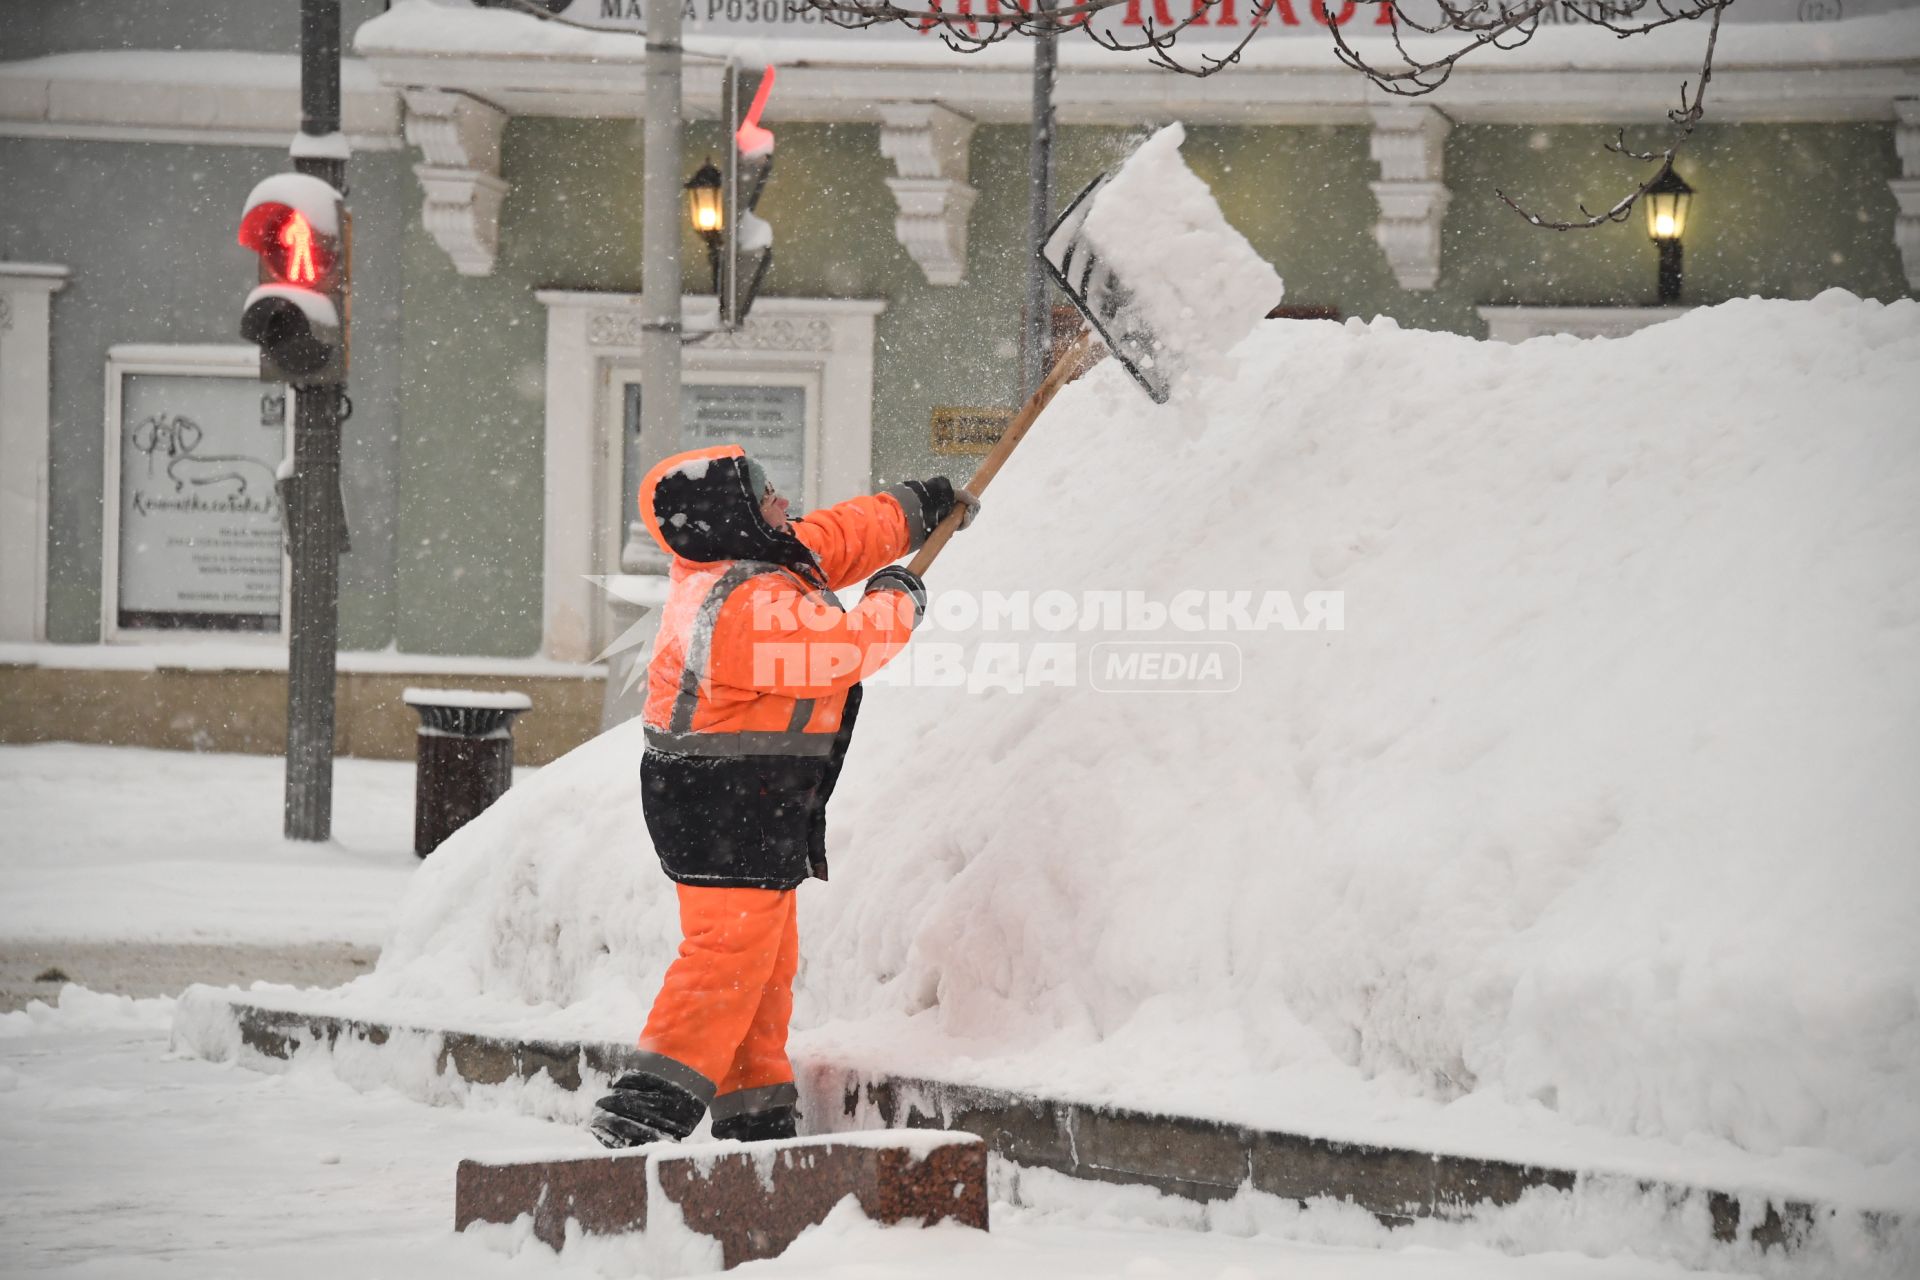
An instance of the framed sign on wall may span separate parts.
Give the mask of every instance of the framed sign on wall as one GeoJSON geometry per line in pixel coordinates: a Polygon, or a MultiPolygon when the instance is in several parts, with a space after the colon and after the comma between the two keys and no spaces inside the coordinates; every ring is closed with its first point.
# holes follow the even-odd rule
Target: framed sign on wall
{"type": "Polygon", "coordinates": [[[1011,407],[935,406],[931,413],[931,447],[937,455],[985,455],[991,451],[1016,413],[1011,407]]]}
{"type": "Polygon", "coordinates": [[[275,476],[289,446],[289,397],[286,387],[259,381],[257,350],[250,346],[115,346],[107,360],[103,568],[103,638],[135,633],[252,633],[282,637],[285,617],[282,512],[275,476]]]}
{"type": "MultiPolygon", "coordinates": [[[[626,388],[641,379],[642,295],[540,289],[535,296],[547,309],[543,502],[543,655],[564,662],[589,662],[632,624],[614,615],[599,579],[610,572],[665,574],[667,562],[637,521],[635,478],[684,446],[680,432],[636,435],[638,402],[626,388]]],[[[769,471],[806,510],[871,491],[874,324],[886,305],[876,300],[761,297],[741,331],[708,334],[682,348],[682,428],[691,440],[735,439],[767,458],[769,471]]],[[[682,320],[692,334],[712,325],[712,298],[682,298],[682,320]]]]}

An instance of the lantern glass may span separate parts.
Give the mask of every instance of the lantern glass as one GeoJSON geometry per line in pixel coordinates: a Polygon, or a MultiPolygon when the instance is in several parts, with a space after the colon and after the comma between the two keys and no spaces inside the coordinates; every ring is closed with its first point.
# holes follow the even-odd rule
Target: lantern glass
{"type": "Polygon", "coordinates": [[[1648,217],[1648,233],[1655,242],[1679,241],[1684,237],[1693,189],[1670,170],[1650,188],[1645,195],[1648,217]]]}
{"type": "Polygon", "coordinates": [[[688,196],[689,217],[695,230],[704,236],[718,236],[724,232],[724,203],[722,197],[722,176],[709,158],[685,185],[688,196]]]}

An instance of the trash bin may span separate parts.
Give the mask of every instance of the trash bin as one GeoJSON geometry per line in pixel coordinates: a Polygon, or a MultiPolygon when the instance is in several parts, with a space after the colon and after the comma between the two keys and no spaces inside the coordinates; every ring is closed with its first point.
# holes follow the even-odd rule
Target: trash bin
{"type": "Polygon", "coordinates": [[[415,832],[415,853],[422,858],[497,799],[511,784],[513,761],[512,717],[531,708],[531,701],[525,694],[409,688],[403,691],[403,701],[418,713],[415,832]]]}

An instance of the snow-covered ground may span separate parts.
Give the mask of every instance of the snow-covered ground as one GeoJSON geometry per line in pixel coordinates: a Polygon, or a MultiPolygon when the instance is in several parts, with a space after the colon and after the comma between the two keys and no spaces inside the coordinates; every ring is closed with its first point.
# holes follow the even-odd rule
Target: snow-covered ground
{"type": "MultiPolygon", "coordinates": [[[[657,1274],[638,1244],[590,1241],[560,1256],[508,1228],[452,1232],[453,1173],[459,1159],[549,1156],[558,1148],[594,1149],[576,1127],[529,1118],[521,1099],[476,1090],[465,1107],[425,1107],[388,1088],[355,1089],[318,1061],[270,1075],[189,1057],[171,1050],[172,999],[131,1000],[68,986],[55,1002],[0,1016],[0,1275],[130,1280],[175,1276],[334,1280],[351,1276],[420,1280],[599,1275],[634,1280],[657,1274]]],[[[410,766],[341,761],[336,843],[292,851],[279,841],[279,761],[50,744],[0,748],[0,884],[7,885],[1,942],[28,928],[50,937],[112,938],[124,922],[131,942],[239,942],[281,929],[305,938],[357,939],[394,902],[417,865],[410,849],[410,766]],[[40,912],[30,917],[14,906],[14,885],[28,886],[40,912]]],[[[1124,1276],[1238,1280],[1653,1280],[1710,1274],[1624,1253],[1598,1259],[1550,1246],[1511,1257],[1465,1231],[1390,1236],[1348,1214],[1299,1215],[1249,1201],[1207,1223],[1195,1207],[1128,1188],[1088,1187],[1036,1176],[995,1202],[993,1232],[886,1230],[839,1218],[806,1237],[785,1257],[736,1274],[811,1280],[1103,1280],[1124,1276]]]]}
{"type": "Polygon", "coordinates": [[[277,757],[204,755],[135,749],[106,749],[56,743],[30,747],[0,747],[0,941],[71,939],[120,942],[277,944],[327,942],[379,946],[419,861],[412,852],[414,770],[408,764],[350,759],[337,760],[333,842],[321,848],[281,839],[283,761],[277,757]]]}

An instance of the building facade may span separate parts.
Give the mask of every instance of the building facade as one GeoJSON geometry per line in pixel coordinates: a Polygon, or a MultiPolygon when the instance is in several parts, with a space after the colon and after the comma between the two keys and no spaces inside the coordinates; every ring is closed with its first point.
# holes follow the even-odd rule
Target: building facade
{"type": "MultiPolygon", "coordinates": [[[[344,491],[352,548],[342,561],[341,749],[371,755],[412,750],[401,686],[436,682],[530,691],[522,758],[543,760],[596,731],[608,709],[603,650],[634,618],[596,579],[647,570],[629,510],[637,470],[679,443],[638,438],[642,70],[638,7],[623,0],[572,0],[561,15],[594,31],[451,0],[348,1],[343,103],[354,224],[355,294],[344,491]]],[[[256,180],[281,169],[298,122],[297,5],[76,2],[10,6],[0,44],[0,740],[67,738],[275,752],[284,734],[283,586],[271,476],[285,450],[285,394],[256,380],[234,326],[255,267],[232,239],[242,200],[256,180]]],[[[979,433],[1017,399],[1025,282],[1030,48],[1020,39],[968,56],[902,27],[842,32],[794,3],[696,0],[688,6],[683,150],[689,170],[725,143],[718,117],[723,60],[780,67],[766,117],[778,133],[777,165],[758,210],[777,230],[777,263],[745,329],[686,347],[683,442],[743,438],[809,506],[917,474],[968,472],[979,433]]],[[[1617,332],[1655,321],[1656,252],[1639,220],[1571,234],[1528,227],[1495,191],[1551,214],[1610,204],[1643,173],[1603,148],[1621,129],[1632,146],[1656,145],[1705,39],[1696,23],[1626,42],[1573,24],[1547,26],[1524,50],[1476,54],[1432,97],[1391,100],[1331,57],[1328,20],[1362,41],[1376,7],[1281,5],[1237,66],[1205,79],[1176,76],[1072,38],[1061,43],[1056,199],[1063,201],[1158,123],[1185,121],[1187,160],[1285,282],[1292,314],[1373,317],[1476,336],[1617,332]]],[[[1920,285],[1920,9],[1887,0],[1840,6],[1739,0],[1722,33],[1707,115],[1678,164],[1696,194],[1685,241],[1685,305],[1751,295],[1806,298],[1832,286],[1891,301],[1920,285]]],[[[1227,48],[1249,15],[1225,0],[1184,48],[1227,48]]],[[[689,294],[704,291],[704,251],[689,230],[682,248],[689,294]]],[[[1151,0],[1114,18],[1152,19],[1151,0]]]]}

